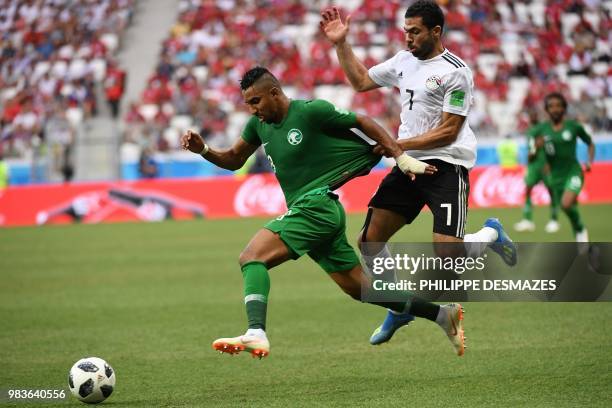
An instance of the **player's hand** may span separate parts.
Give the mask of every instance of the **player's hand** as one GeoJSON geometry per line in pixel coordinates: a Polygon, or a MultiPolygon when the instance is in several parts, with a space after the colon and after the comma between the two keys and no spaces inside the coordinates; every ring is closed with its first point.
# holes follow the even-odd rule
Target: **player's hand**
{"type": "Polygon", "coordinates": [[[351,15],[348,15],[345,22],[342,22],[339,11],[338,11],[337,7],[332,7],[324,10],[321,14],[322,19],[320,22],[320,27],[327,39],[335,45],[345,42],[350,26],[351,15]]]}
{"type": "Polygon", "coordinates": [[[191,130],[187,130],[181,137],[181,145],[183,149],[188,150],[194,153],[200,154],[204,148],[204,142],[201,136],[197,133],[191,130]]]}
{"type": "Polygon", "coordinates": [[[435,166],[431,165],[428,164],[425,168],[424,173],[422,174],[428,175],[432,175],[436,173],[437,172],[437,168],[435,166]]]}
{"type": "Polygon", "coordinates": [[[545,144],[545,140],[543,136],[536,136],[534,144],[536,149],[538,149],[543,148],[545,144]]]}
{"type": "Polygon", "coordinates": [[[528,153],[527,160],[528,163],[534,162],[532,161],[535,159],[536,155],[532,153],[528,153]]]}
{"type": "Polygon", "coordinates": [[[590,172],[592,169],[592,164],[590,162],[586,162],[585,165],[585,172],[590,172]]]}
{"type": "Polygon", "coordinates": [[[379,155],[391,158],[394,157],[393,152],[388,151],[385,147],[379,144],[378,144],[373,147],[373,153],[379,155]]]}

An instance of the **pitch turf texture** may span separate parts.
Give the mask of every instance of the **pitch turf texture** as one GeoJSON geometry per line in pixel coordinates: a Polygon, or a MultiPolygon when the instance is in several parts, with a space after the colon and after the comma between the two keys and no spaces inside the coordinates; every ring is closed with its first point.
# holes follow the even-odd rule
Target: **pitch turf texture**
{"type": "MultiPolygon", "coordinates": [[[[259,362],[246,354],[237,356],[219,355],[210,348],[215,337],[240,335],[245,327],[241,276],[237,263],[238,254],[265,219],[229,220],[125,224],[52,226],[0,230],[0,322],[0,388],[65,388],[69,367],[82,356],[100,356],[116,368],[117,388],[106,404],[129,407],[206,406],[310,407],[315,406],[466,406],[547,406],[551,407],[612,406],[612,303],[467,303],[466,332],[470,345],[465,357],[457,358],[442,331],[429,321],[419,321],[399,331],[389,345],[370,347],[367,338],[385,315],[384,309],[351,301],[306,257],[273,270],[268,332],[272,343],[271,356],[259,362]]],[[[581,207],[593,241],[612,241],[611,205],[581,207]]],[[[428,212],[398,235],[397,241],[430,241],[431,216],[428,212]]],[[[521,217],[518,209],[470,211],[468,230],[476,230],[488,215],[498,214],[509,227],[521,217]]],[[[558,236],[540,232],[511,235],[518,241],[568,241],[572,239],[566,219],[558,236]]],[[[72,396],[68,401],[51,403],[19,403],[14,406],[81,406],[72,396]]],[[[349,234],[352,239],[360,228],[364,215],[349,216],[349,234]]],[[[538,208],[535,215],[542,231],[548,209],[538,208]]]]}

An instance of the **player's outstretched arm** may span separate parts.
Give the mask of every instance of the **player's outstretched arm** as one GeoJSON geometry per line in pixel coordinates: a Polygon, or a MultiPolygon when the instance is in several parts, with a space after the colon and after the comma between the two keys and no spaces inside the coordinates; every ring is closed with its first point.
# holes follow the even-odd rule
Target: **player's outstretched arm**
{"type": "Polygon", "coordinates": [[[255,152],[258,146],[252,145],[240,138],[236,142],[232,147],[226,150],[215,150],[209,147],[198,133],[189,129],[181,138],[181,145],[183,149],[188,150],[194,153],[199,154],[207,160],[219,167],[230,170],[236,170],[241,168],[249,157],[255,152]]]}
{"type": "Polygon", "coordinates": [[[533,143],[533,148],[530,146],[528,153],[528,163],[531,163],[536,157],[539,150],[544,149],[544,137],[539,135],[535,137],[531,143],[533,143]]]}
{"type": "Polygon", "coordinates": [[[364,132],[371,139],[378,143],[377,147],[381,154],[394,158],[399,168],[406,174],[433,174],[437,169],[433,166],[415,159],[407,155],[401,148],[397,141],[393,138],[377,123],[372,119],[363,115],[357,114],[357,128],[364,132]]]}
{"type": "Polygon", "coordinates": [[[588,148],[588,160],[585,164],[585,171],[590,172],[592,167],[592,163],[594,162],[595,154],[595,144],[591,135],[588,134],[584,128],[581,125],[578,134],[581,139],[587,144],[588,148]]]}
{"type": "Polygon", "coordinates": [[[361,92],[370,90],[380,87],[368,76],[368,71],[364,64],[357,59],[350,45],[346,40],[347,35],[350,28],[350,20],[352,16],[348,15],[344,23],[340,17],[340,14],[336,6],[325,10],[321,14],[320,27],[325,36],[334,46],[341,66],[348,78],[352,86],[356,91],[361,92]]]}
{"type": "Polygon", "coordinates": [[[595,144],[592,139],[590,144],[588,144],[588,160],[586,164],[585,162],[585,170],[590,173],[592,166],[593,161],[594,163],[595,153],[595,144]]]}

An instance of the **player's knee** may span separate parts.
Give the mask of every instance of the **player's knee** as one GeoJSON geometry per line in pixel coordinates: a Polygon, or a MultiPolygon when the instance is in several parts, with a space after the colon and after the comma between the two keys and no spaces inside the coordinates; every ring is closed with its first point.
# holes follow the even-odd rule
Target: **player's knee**
{"type": "Polygon", "coordinates": [[[357,237],[357,242],[360,249],[364,243],[369,243],[380,242],[384,242],[385,240],[381,238],[379,232],[375,226],[369,225],[367,229],[365,228],[361,230],[357,237]]]}
{"type": "Polygon", "coordinates": [[[361,249],[363,242],[364,244],[365,239],[364,235],[364,231],[362,229],[357,236],[357,247],[361,249]]]}
{"type": "Polygon", "coordinates": [[[246,248],[240,253],[239,258],[239,262],[240,266],[242,266],[250,262],[259,261],[261,261],[255,252],[253,251],[249,248],[246,248]]]}
{"type": "Polygon", "coordinates": [[[442,258],[456,258],[465,256],[465,247],[463,242],[457,241],[447,242],[434,242],[434,251],[437,257],[442,258]]]}

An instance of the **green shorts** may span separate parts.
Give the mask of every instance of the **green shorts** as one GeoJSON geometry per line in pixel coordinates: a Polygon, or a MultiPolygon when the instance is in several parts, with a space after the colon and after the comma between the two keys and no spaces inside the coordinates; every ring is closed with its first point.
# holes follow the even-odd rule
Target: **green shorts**
{"type": "Polygon", "coordinates": [[[546,161],[537,160],[527,165],[527,169],[524,180],[527,187],[533,187],[541,181],[548,182],[547,177],[545,173],[546,165],[547,167],[546,161]]]}
{"type": "Polygon", "coordinates": [[[321,191],[312,195],[308,195],[300,199],[288,209],[286,213],[267,223],[264,227],[269,230],[278,234],[292,254],[292,259],[297,259],[306,253],[328,273],[345,271],[351,269],[360,263],[355,251],[348,242],[345,234],[346,218],[344,210],[336,195],[329,192],[321,191]]]}
{"type": "Polygon", "coordinates": [[[584,175],[580,166],[574,166],[569,170],[561,174],[552,173],[552,188],[560,199],[564,191],[570,191],[578,195],[582,189],[584,182],[584,175]]]}

